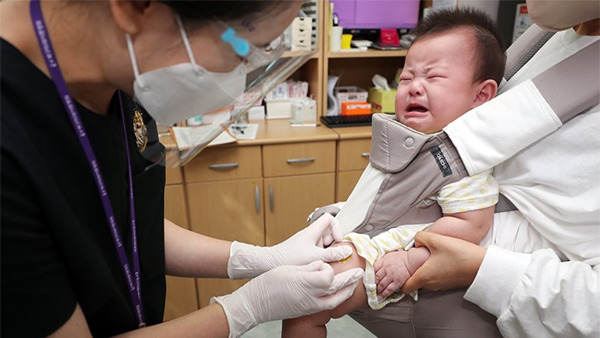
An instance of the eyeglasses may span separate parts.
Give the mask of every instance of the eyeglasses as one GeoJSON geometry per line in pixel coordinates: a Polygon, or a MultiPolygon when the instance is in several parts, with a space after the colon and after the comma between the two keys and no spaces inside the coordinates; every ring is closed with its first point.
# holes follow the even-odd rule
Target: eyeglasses
{"type": "Polygon", "coordinates": [[[220,35],[222,40],[230,45],[237,55],[242,59],[245,70],[248,73],[258,68],[266,65],[279,58],[283,54],[286,49],[286,42],[283,34],[263,47],[257,47],[246,39],[236,35],[236,30],[222,22],[220,23],[225,27],[225,31],[220,35]]]}

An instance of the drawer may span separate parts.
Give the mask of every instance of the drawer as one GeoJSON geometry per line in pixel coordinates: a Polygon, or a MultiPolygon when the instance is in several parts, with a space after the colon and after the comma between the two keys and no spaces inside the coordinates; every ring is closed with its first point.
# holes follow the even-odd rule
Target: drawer
{"type": "Polygon", "coordinates": [[[365,168],[369,162],[369,157],[371,149],[371,139],[351,139],[349,140],[343,140],[339,141],[338,146],[337,163],[338,171],[355,170],[361,170],[365,168]]]}
{"type": "Polygon", "coordinates": [[[260,178],[262,173],[261,160],[261,151],[260,146],[249,146],[247,147],[237,147],[209,148],[204,150],[184,167],[185,182],[198,182],[252,178],[260,178]]]}
{"type": "Polygon", "coordinates": [[[335,171],[335,141],[324,141],[320,142],[313,142],[267,145],[263,146],[263,157],[264,177],[270,177],[322,173],[335,171]]]}

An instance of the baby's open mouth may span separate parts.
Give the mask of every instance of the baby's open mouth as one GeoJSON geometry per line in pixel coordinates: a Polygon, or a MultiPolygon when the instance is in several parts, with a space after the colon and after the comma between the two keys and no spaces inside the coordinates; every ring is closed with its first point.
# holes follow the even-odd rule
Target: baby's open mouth
{"type": "Polygon", "coordinates": [[[425,107],[420,105],[414,104],[412,104],[408,106],[407,111],[410,112],[421,112],[423,113],[428,111],[429,110],[425,107]]]}

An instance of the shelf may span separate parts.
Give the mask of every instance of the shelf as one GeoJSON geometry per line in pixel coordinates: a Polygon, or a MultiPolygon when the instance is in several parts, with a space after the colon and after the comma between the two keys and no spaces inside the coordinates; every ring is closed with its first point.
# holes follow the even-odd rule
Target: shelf
{"type": "Polygon", "coordinates": [[[312,59],[314,58],[318,58],[318,51],[285,51],[281,57],[291,57],[302,56],[308,54],[312,54],[310,58],[312,59]]]}
{"type": "Polygon", "coordinates": [[[402,50],[387,51],[377,50],[369,50],[362,52],[326,52],[326,57],[331,58],[354,58],[377,57],[401,57],[406,56],[407,50],[402,49],[402,50]]]}

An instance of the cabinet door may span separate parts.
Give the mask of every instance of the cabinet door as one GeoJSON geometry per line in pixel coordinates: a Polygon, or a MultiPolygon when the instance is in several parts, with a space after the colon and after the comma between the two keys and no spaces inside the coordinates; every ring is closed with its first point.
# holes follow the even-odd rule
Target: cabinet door
{"type": "Polygon", "coordinates": [[[342,201],[346,201],[353,190],[355,186],[363,172],[363,170],[356,170],[352,171],[339,172],[337,176],[336,202],[342,201]]]}
{"type": "Polygon", "coordinates": [[[335,173],[324,173],[326,174],[305,175],[264,179],[266,245],[271,245],[279,243],[288,238],[301,229],[307,226],[307,217],[315,208],[329,204],[334,203],[335,173]]]}
{"type": "Polygon", "coordinates": [[[182,169],[180,168],[173,168],[170,167],[166,168],[166,184],[169,185],[177,184],[181,184],[183,181],[182,169]]]}
{"type": "Polygon", "coordinates": [[[262,194],[262,178],[240,180],[187,184],[187,191],[191,226],[191,230],[212,237],[231,241],[235,240],[260,245],[264,244],[264,236],[262,194]]]}
{"type": "MultiPolygon", "coordinates": [[[[236,240],[242,242],[260,245],[264,245],[264,217],[262,197],[262,179],[252,179],[188,184],[187,191],[190,212],[191,230],[212,237],[231,241],[236,240]]],[[[227,294],[235,290],[245,283],[245,280],[234,281],[226,279],[200,279],[196,279],[200,307],[208,306],[211,296],[227,294]]]]}
{"type": "MultiPolygon", "coordinates": [[[[198,309],[197,295],[195,282],[193,278],[184,278],[168,276],[166,278],[167,287],[166,302],[164,316],[165,321],[179,317],[198,309]]],[[[175,185],[167,185],[165,188],[165,218],[184,228],[188,228],[186,209],[183,186],[180,184],[175,185]]]]}
{"type": "Polygon", "coordinates": [[[338,142],[337,155],[337,171],[361,170],[365,168],[369,162],[371,147],[371,139],[353,139],[351,140],[343,140],[338,142]]]}

